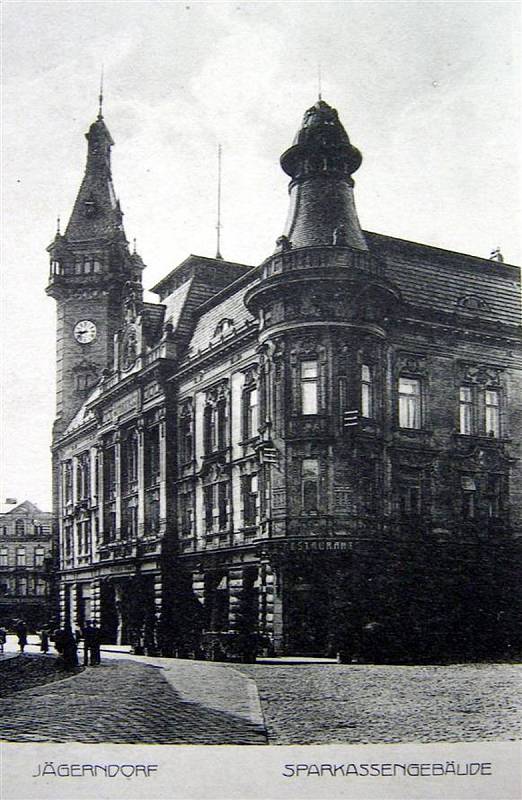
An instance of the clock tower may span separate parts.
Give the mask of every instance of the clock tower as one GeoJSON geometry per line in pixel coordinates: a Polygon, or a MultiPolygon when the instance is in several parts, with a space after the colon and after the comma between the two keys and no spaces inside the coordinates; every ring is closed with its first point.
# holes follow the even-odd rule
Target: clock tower
{"type": "Polygon", "coordinates": [[[52,439],[59,438],[106,368],[112,368],[114,334],[123,324],[123,297],[131,284],[135,296],[142,294],[141,275],[144,266],[140,257],[130,252],[122,224],[122,212],[112,183],[110,154],[114,143],[102,115],[101,111],[86,135],[88,146],[85,173],[68,224],[63,234],[58,230],[48,250],[50,257],[50,273],[47,293],[57,301],[57,335],[56,416],[52,439]]]}

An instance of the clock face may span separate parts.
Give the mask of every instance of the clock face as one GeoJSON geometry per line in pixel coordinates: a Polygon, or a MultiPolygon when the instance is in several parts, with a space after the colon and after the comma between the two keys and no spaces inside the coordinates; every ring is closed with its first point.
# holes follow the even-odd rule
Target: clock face
{"type": "Polygon", "coordinates": [[[74,328],[74,335],[77,341],[82,344],[90,343],[95,340],[97,331],[95,323],[89,320],[84,320],[77,322],[74,328]]]}

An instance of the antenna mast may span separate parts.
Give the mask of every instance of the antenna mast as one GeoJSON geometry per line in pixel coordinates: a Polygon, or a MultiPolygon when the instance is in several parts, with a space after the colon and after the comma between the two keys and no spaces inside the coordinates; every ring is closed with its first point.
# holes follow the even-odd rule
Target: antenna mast
{"type": "Polygon", "coordinates": [[[322,63],[318,62],[317,67],[318,90],[318,100],[321,101],[322,99],[322,81],[321,68],[321,64],[322,63]]]}
{"type": "Polygon", "coordinates": [[[100,81],[99,102],[99,108],[98,119],[102,119],[103,116],[102,111],[103,104],[104,72],[104,65],[102,64],[100,81]]]}
{"type": "Polygon", "coordinates": [[[218,146],[218,175],[217,198],[217,225],[216,223],[217,238],[216,259],[221,259],[223,258],[220,251],[221,237],[221,186],[222,164],[222,148],[220,143],[218,146]]]}

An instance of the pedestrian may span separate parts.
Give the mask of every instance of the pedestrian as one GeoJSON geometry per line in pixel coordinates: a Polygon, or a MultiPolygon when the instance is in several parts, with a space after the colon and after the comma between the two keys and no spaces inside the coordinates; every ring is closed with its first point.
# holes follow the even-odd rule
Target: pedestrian
{"type": "Polygon", "coordinates": [[[64,665],[67,670],[72,670],[78,666],[77,649],[77,643],[75,635],[73,633],[70,625],[66,624],[63,629],[61,639],[61,643],[63,650],[63,657],[64,665]]]}
{"type": "Polygon", "coordinates": [[[95,666],[100,664],[101,630],[95,625],[97,624],[92,623],[91,632],[91,665],[95,666]]]}
{"type": "Polygon", "coordinates": [[[47,654],[49,649],[49,632],[47,628],[43,628],[40,632],[40,651],[45,654],[47,654]]]}
{"type": "Polygon", "coordinates": [[[6,642],[7,634],[6,630],[1,626],[0,627],[0,654],[4,655],[4,646],[6,642]]]}
{"type": "Polygon", "coordinates": [[[27,644],[27,628],[23,620],[19,620],[16,626],[15,631],[17,635],[19,648],[21,653],[24,653],[24,649],[27,644]]]}
{"type": "Polygon", "coordinates": [[[90,664],[94,666],[95,629],[91,620],[88,620],[84,629],[83,628],[84,651],[84,665],[87,666],[90,664]]]}

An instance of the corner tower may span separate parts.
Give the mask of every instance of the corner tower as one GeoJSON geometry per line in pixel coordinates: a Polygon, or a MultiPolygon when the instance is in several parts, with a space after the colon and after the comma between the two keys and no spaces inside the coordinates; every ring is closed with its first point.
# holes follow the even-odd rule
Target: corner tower
{"type": "Polygon", "coordinates": [[[291,147],[284,152],[280,160],[282,168],[292,179],[289,187],[290,203],[288,217],[283,236],[292,247],[343,244],[362,250],[368,249],[357,215],[353,194],[354,181],[351,176],[360,166],[362,159],[360,151],[352,145],[335,109],[321,99],[306,111],[300,128],[291,147]]]}
{"type": "Polygon", "coordinates": [[[138,255],[130,253],[122,222],[122,212],[113,187],[111,169],[111,149],[114,143],[102,115],[101,110],[86,135],[88,146],[85,173],[65,233],[58,231],[48,250],[50,257],[49,283],[45,291],[57,301],[57,339],[56,416],[53,434],[54,440],[60,435],[99,379],[104,369],[111,366],[114,334],[122,324],[122,292],[129,281],[141,295],[141,273],[144,265],[138,255]]]}

